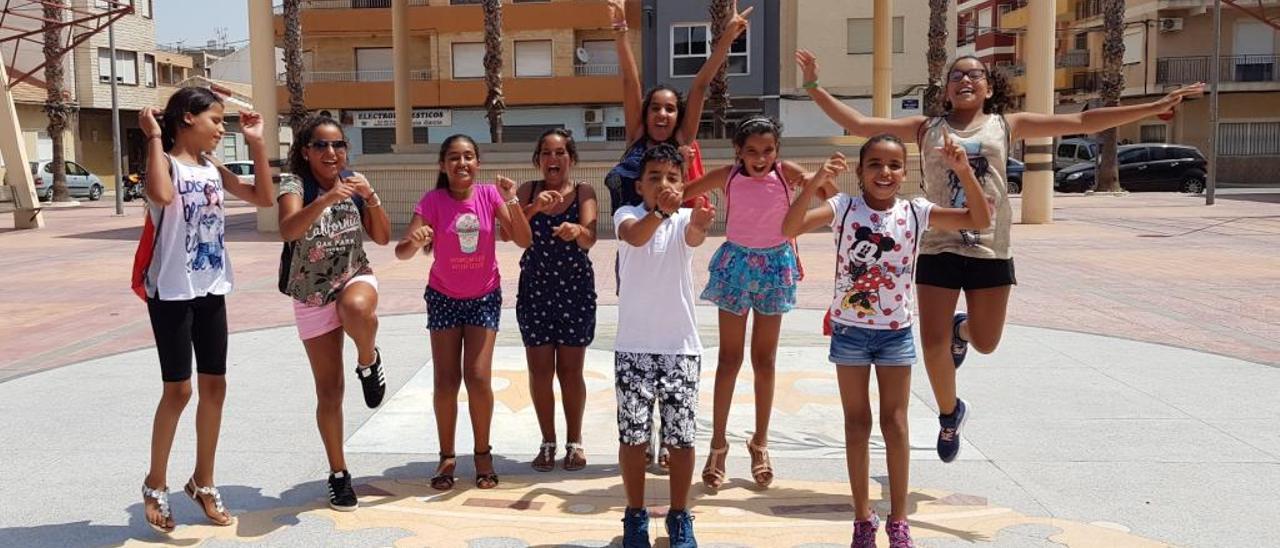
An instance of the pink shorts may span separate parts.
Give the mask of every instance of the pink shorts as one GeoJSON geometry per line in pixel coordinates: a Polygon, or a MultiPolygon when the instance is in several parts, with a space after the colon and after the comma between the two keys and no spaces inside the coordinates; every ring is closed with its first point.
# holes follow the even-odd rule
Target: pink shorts
{"type": "MultiPolygon", "coordinates": [[[[293,308],[300,339],[305,341],[328,333],[341,327],[341,320],[338,313],[336,301],[318,307],[309,305],[293,300],[293,308]]],[[[368,283],[376,292],[378,288],[378,282],[373,274],[357,276],[348,281],[344,288],[358,282],[368,283]]]]}

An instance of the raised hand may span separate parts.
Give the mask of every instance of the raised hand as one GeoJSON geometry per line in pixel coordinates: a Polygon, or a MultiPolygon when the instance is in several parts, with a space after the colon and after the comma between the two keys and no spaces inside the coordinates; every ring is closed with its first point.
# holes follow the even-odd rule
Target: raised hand
{"type": "Polygon", "coordinates": [[[810,180],[810,185],[820,184],[829,181],[834,182],[838,176],[846,172],[849,168],[845,155],[837,151],[827,160],[823,164],[815,177],[810,180]]]}
{"type": "Polygon", "coordinates": [[[162,128],[159,119],[163,114],[163,110],[155,107],[143,107],[139,114],[139,125],[144,134],[148,139],[161,136],[162,132],[162,128]]]}
{"type": "Polygon", "coordinates": [[[727,22],[725,28],[725,34],[735,39],[747,30],[749,25],[748,18],[754,9],[754,5],[739,13],[737,0],[734,0],[731,7],[732,16],[727,22]]]}
{"type": "Polygon", "coordinates": [[[501,175],[496,176],[496,184],[504,201],[511,201],[516,198],[516,192],[517,186],[515,182],[511,179],[501,175]]]}
{"type": "Polygon", "coordinates": [[[692,210],[691,224],[697,228],[705,231],[709,228],[715,217],[716,212],[715,207],[708,203],[692,210]]]}
{"type": "Polygon", "coordinates": [[[796,51],[795,56],[798,66],[801,68],[804,82],[818,82],[819,64],[815,55],[808,50],[800,49],[796,51]]]}
{"type": "Polygon", "coordinates": [[[408,235],[408,239],[413,242],[415,246],[424,247],[431,245],[434,233],[432,227],[428,225],[424,225],[415,230],[408,235]]]}
{"type": "Polygon", "coordinates": [[[264,140],[264,129],[265,125],[261,115],[255,111],[241,111],[240,118],[242,132],[247,141],[252,142],[264,140]]]}
{"type": "Polygon", "coordinates": [[[657,196],[657,205],[660,210],[664,212],[672,213],[678,210],[682,202],[682,193],[672,189],[665,189],[657,196]]]}
{"type": "Polygon", "coordinates": [[[344,180],[337,183],[323,195],[323,199],[327,200],[329,205],[335,204],[342,201],[350,198],[356,194],[356,186],[346,180],[344,180]]]}
{"type": "Polygon", "coordinates": [[[944,142],[943,146],[938,148],[942,155],[944,161],[953,172],[959,173],[967,169],[971,169],[968,159],[967,152],[965,148],[955,143],[948,132],[944,132],[944,142]]]}
{"type": "Polygon", "coordinates": [[[374,190],[368,180],[362,174],[354,173],[350,176],[344,178],[343,182],[352,186],[354,193],[359,195],[364,199],[371,199],[374,193],[374,190]]]}
{"type": "Polygon", "coordinates": [[[553,236],[557,237],[567,242],[573,241],[580,237],[587,230],[581,225],[567,222],[556,226],[553,230],[553,236]]]}
{"type": "Polygon", "coordinates": [[[1198,97],[1203,95],[1205,85],[1202,83],[1196,83],[1178,88],[1156,102],[1159,107],[1161,113],[1171,110],[1182,102],[1185,98],[1192,97],[1198,97]]]}
{"type": "Polygon", "coordinates": [[[625,8],[625,0],[607,0],[607,2],[612,23],[615,28],[624,27],[626,26],[625,8]]]}
{"type": "Polygon", "coordinates": [[[535,212],[544,212],[549,211],[564,201],[564,197],[560,192],[551,190],[540,192],[533,202],[535,212]]]}

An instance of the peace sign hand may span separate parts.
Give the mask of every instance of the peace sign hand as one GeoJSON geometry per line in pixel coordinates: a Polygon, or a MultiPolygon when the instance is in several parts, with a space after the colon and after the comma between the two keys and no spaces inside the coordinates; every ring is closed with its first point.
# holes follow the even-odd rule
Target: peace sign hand
{"type": "Polygon", "coordinates": [[[944,133],[944,145],[937,149],[942,153],[943,159],[947,165],[953,172],[960,173],[967,169],[971,169],[966,149],[953,141],[949,133],[944,133]]]}
{"type": "Polygon", "coordinates": [[[748,28],[748,18],[754,10],[754,6],[749,7],[745,10],[739,13],[737,0],[734,0],[731,6],[731,10],[732,16],[726,24],[725,29],[725,33],[729,36],[735,38],[741,35],[748,28]]]}

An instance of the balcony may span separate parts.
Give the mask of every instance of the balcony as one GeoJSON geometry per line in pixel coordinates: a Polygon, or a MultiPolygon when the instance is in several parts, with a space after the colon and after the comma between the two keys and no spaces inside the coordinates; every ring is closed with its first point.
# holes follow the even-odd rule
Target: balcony
{"type": "MultiPolygon", "coordinates": [[[[1274,55],[1243,55],[1220,57],[1219,80],[1224,83],[1280,83],[1280,71],[1276,70],[1280,56],[1274,55]]],[[[1164,85],[1188,84],[1198,82],[1210,82],[1212,73],[1212,56],[1181,57],[1159,58],[1157,64],[1157,83],[1164,85]]]]}
{"type": "Polygon", "coordinates": [[[1090,64],[1090,52],[1087,50],[1070,50],[1057,57],[1056,64],[1056,68],[1087,68],[1090,64]]]}
{"type": "MultiPolygon", "coordinates": [[[[1024,29],[1028,26],[1030,15],[1030,6],[1022,2],[1020,7],[1006,13],[1000,17],[999,23],[1002,30],[1024,29]]],[[[1055,7],[1055,16],[1058,20],[1063,18],[1072,12],[1073,3],[1077,0],[1056,0],[1055,7]]]]}
{"type": "Polygon", "coordinates": [[[576,76],[613,76],[619,74],[619,68],[617,64],[591,63],[586,64],[575,64],[574,71],[576,76]]]}
{"type": "MultiPolygon", "coordinates": [[[[360,9],[391,8],[392,0],[300,0],[300,9],[360,9]]],[[[408,6],[429,6],[429,0],[408,0],[408,6]]],[[[275,4],[272,11],[277,15],[283,14],[283,4],[275,4]]]]}
{"type": "MultiPolygon", "coordinates": [[[[390,82],[394,80],[394,71],[388,70],[358,70],[354,71],[313,71],[303,72],[303,84],[334,82],[390,82]]],[[[410,70],[410,81],[428,81],[433,79],[433,70],[410,70]]],[[[277,83],[283,86],[286,82],[286,75],[282,73],[277,76],[277,83]]]]}
{"type": "Polygon", "coordinates": [[[1064,86],[1063,83],[1055,82],[1057,90],[1069,94],[1087,94],[1100,92],[1103,81],[1103,71],[1097,70],[1077,72],[1070,75],[1070,84],[1064,86]]]}

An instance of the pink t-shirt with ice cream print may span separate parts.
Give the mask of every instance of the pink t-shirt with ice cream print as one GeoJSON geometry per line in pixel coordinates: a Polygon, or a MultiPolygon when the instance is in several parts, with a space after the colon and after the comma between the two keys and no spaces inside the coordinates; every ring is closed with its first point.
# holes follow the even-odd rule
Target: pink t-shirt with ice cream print
{"type": "Polygon", "coordinates": [[[452,198],[446,188],[427,192],[413,210],[434,230],[433,245],[434,260],[429,275],[428,286],[453,299],[472,299],[482,297],[500,286],[500,279],[495,250],[495,231],[496,211],[505,205],[496,186],[485,184],[476,184],[469,199],[462,201],[452,198]]]}

